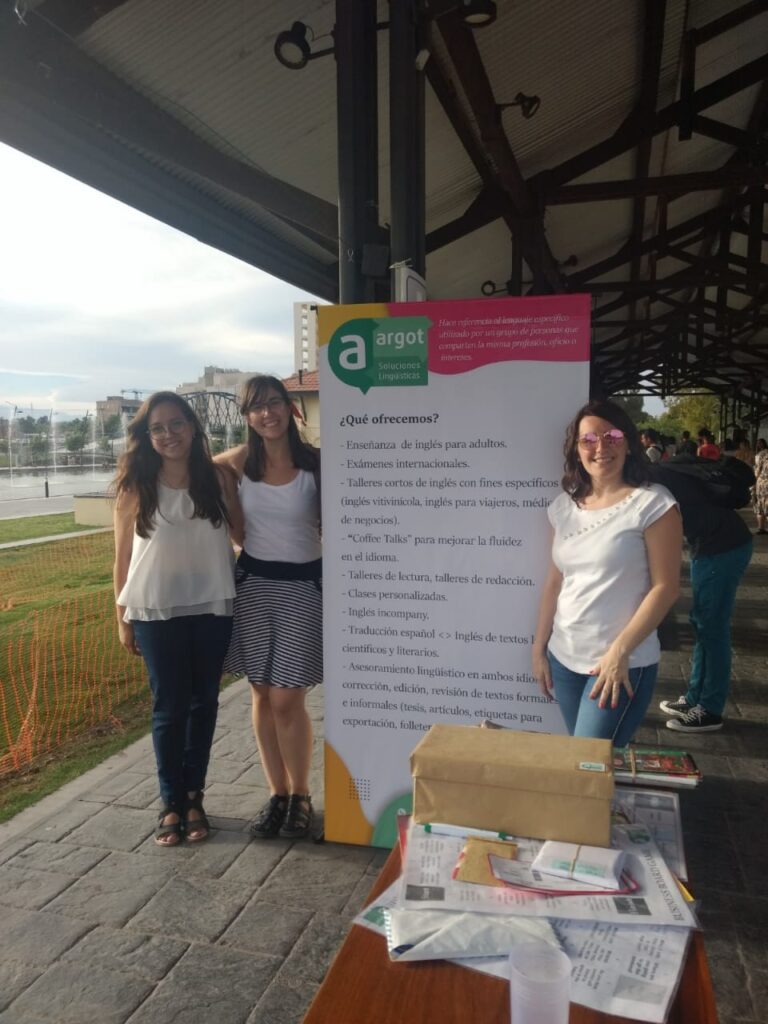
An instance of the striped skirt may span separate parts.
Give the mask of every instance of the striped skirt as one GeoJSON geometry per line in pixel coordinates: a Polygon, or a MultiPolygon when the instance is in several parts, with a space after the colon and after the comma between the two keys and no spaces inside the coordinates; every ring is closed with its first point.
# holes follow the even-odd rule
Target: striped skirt
{"type": "Polygon", "coordinates": [[[232,639],[224,667],[225,672],[245,674],[251,683],[262,683],[280,687],[307,687],[322,683],[322,591],[316,581],[270,579],[245,573],[238,565],[236,572],[236,592],[232,639]]]}

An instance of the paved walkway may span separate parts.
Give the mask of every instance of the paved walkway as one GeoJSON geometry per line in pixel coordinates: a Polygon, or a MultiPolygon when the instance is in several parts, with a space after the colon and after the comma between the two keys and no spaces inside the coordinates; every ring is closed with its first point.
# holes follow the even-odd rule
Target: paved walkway
{"type": "MultiPolygon", "coordinates": [[[[163,851],[152,844],[155,788],[150,739],[143,739],[0,828],[0,1024],[297,1024],[385,858],[383,851],[330,844],[250,841],[246,824],[266,795],[250,734],[247,691],[237,683],[224,693],[206,801],[218,831],[208,843],[163,851]]],[[[707,776],[698,791],[681,793],[691,886],[698,897],[722,1024],[765,1024],[768,999],[768,875],[766,871],[768,755],[768,538],[759,538],[756,556],[740,593],[736,615],[734,681],[726,730],[686,740],[707,776]]],[[[690,647],[686,594],[677,611],[674,648],[663,657],[658,699],[682,693],[690,647]]],[[[665,729],[662,714],[652,713],[638,740],[679,746],[680,736],[665,729]]],[[[309,697],[317,732],[312,790],[321,793],[322,693],[309,697]]],[[[339,1020],[328,1024],[366,1024],[339,1020]]]]}
{"type": "Polygon", "coordinates": [[[36,497],[4,498],[0,499],[0,519],[11,519],[68,512],[72,511],[74,507],[74,498],[71,494],[62,496],[36,497]]]}
{"type": "Polygon", "coordinates": [[[113,527],[99,527],[42,537],[0,543],[0,550],[37,545],[54,541],[58,541],[100,533],[112,532],[113,527]]]}

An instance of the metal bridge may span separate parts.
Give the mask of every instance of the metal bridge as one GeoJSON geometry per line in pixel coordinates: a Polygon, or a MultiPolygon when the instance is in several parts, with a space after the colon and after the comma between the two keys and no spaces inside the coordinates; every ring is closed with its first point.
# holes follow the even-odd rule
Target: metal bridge
{"type": "Polygon", "coordinates": [[[235,393],[225,392],[199,391],[182,395],[189,403],[202,423],[206,433],[210,436],[214,435],[223,437],[229,443],[238,440],[243,427],[243,419],[239,409],[239,402],[235,393]]]}

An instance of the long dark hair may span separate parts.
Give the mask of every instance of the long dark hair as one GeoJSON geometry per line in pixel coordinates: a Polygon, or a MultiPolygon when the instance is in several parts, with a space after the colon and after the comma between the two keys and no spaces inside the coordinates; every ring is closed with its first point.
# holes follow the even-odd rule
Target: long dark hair
{"type": "Polygon", "coordinates": [[[223,496],[218,473],[212,461],[208,441],[199,418],[187,402],[174,392],[162,391],[153,394],[142,404],[127,427],[126,448],[118,463],[118,471],[112,486],[116,496],[122,492],[135,491],[138,497],[138,509],[136,517],[136,533],[146,539],[152,531],[158,504],[157,485],[162,459],[153,447],[148,429],[150,416],[158,404],[173,403],[185,419],[192,425],[193,433],[188,463],[189,477],[189,493],[194,505],[193,517],[208,519],[216,528],[230,519],[223,496]]]}
{"type": "MultiPolygon", "coordinates": [[[[252,407],[265,401],[269,392],[273,390],[281,397],[290,409],[293,405],[290,395],[281,380],[271,375],[258,375],[249,379],[245,385],[241,405],[241,412],[245,417],[252,407]]],[[[306,470],[315,474],[319,471],[320,463],[318,452],[301,437],[293,415],[291,414],[288,425],[288,439],[292,461],[296,468],[306,470]]],[[[244,474],[253,481],[261,481],[265,469],[263,440],[253,428],[247,425],[247,440],[248,452],[244,468],[244,474]]]]}
{"type": "Polygon", "coordinates": [[[625,483],[637,486],[648,483],[650,479],[650,464],[642,448],[636,427],[625,411],[613,402],[592,400],[580,409],[568,427],[564,445],[564,475],[562,479],[562,486],[576,504],[592,492],[591,479],[581,463],[578,453],[579,424],[584,417],[591,416],[605,420],[623,432],[628,445],[628,450],[623,469],[623,478],[625,483]]]}

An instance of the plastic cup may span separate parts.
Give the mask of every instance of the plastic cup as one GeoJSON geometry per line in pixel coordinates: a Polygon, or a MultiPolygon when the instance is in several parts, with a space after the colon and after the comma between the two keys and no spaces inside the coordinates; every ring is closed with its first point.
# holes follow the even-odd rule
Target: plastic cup
{"type": "Polygon", "coordinates": [[[556,947],[543,943],[527,943],[512,948],[509,959],[511,1010],[512,1024],[568,1024],[570,999],[571,963],[566,954],[556,947]]]}

